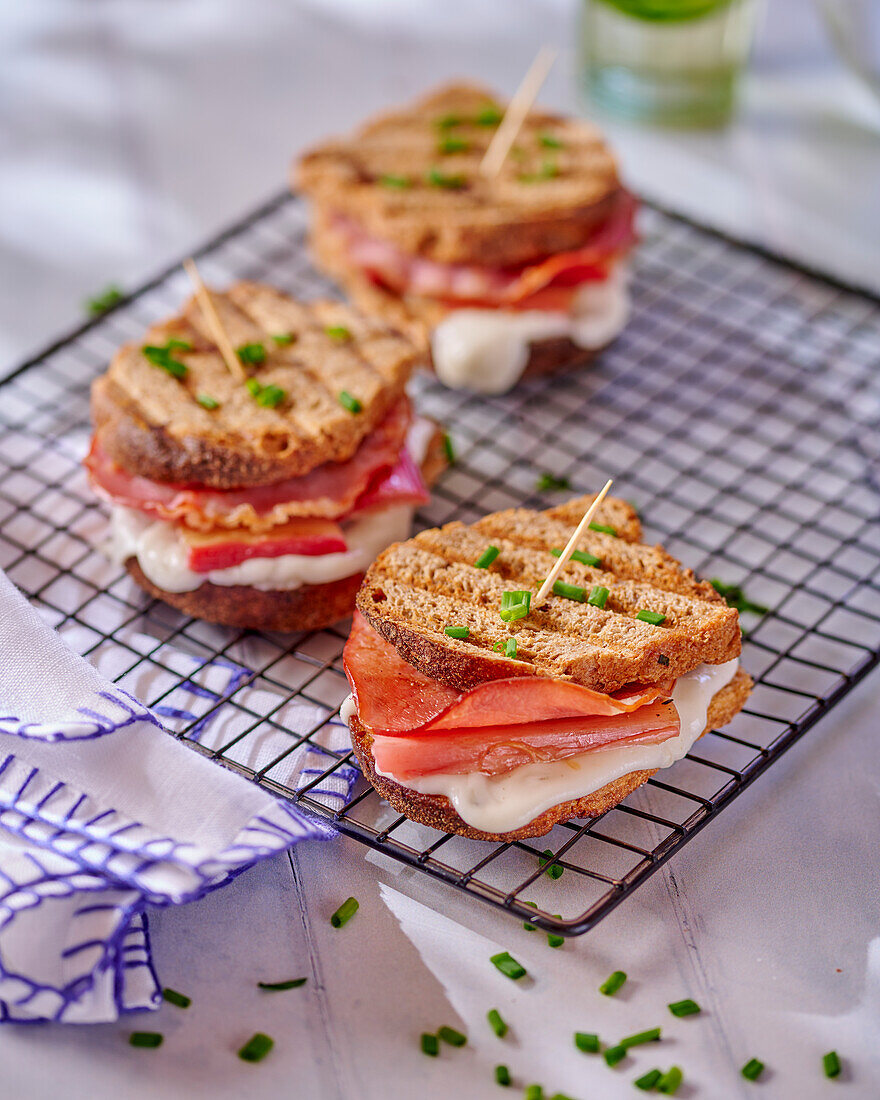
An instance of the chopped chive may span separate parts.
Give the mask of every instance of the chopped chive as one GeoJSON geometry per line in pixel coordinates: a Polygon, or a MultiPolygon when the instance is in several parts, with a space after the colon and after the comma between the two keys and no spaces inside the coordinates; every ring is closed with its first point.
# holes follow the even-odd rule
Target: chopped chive
{"type": "Polygon", "coordinates": [[[664,666],[669,666],[669,657],[663,654],[659,654],[657,658],[658,663],[664,666]]]}
{"type": "Polygon", "coordinates": [[[608,1066],[611,1067],[615,1066],[627,1056],[627,1048],[619,1044],[608,1048],[603,1052],[603,1056],[608,1066]]]}
{"type": "Polygon", "coordinates": [[[207,410],[214,410],[218,408],[220,404],[215,398],[205,393],[198,394],[196,399],[198,404],[207,410]]]}
{"type": "Polygon", "coordinates": [[[193,350],[193,346],[190,341],[176,337],[171,337],[166,341],[165,348],[169,350],[176,350],[189,351],[193,350]]]}
{"type": "Polygon", "coordinates": [[[494,1070],[496,1083],[506,1087],[511,1085],[511,1073],[506,1065],[497,1065],[494,1070]]]}
{"type": "Polygon", "coordinates": [[[438,153],[445,155],[465,152],[470,148],[470,144],[467,140],[456,137],[445,137],[438,142],[438,153]]]}
{"type": "Polygon", "coordinates": [[[324,330],[325,334],[333,340],[341,343],[352,339],[352,334],[347,327],[340,325],[334,326],[326,326],[324,330]]]}
{"type": "Polygon", "coordinates": [[[683,1078],[683,1073],[679,1066],[672,1066],[667,1072],[663,1074],[657,1083],[656,1087],[658,1092],[667,1095],[671,1095],[675,1093],[682,1082],[683,1078]]]}
{"type": "Polygon", "coordinates": [[[598,1035],[594,1033],[584,1033],[576,1032],[574,1035],[574,1043],[578,1050],[585,1053],[598,1053],[600,1050],[600,1041],[598,1035]]]}
{"type": "Polygon", "coordinates": [[[450,129],[454,127],[462,124],[463,120],[461,116],[453,114],[449,114],[436,120],[435,125],[442,130],[450,129]]]}
{"type": "Polygon", "coordinates": [[[663,613],[642,609],[637,612],[635,618],[653,625],[660,625],[665,621],[666,617],[663,613]]]}
{"type": "Polygon", "coordinates": [[[448,1026],[443,1026],[438,1029],[438,1037],[446,1043],[455,1047],[463,1047],[467,1042],[467,1037],[462,1033],[448,1026]]]}
{"type": "Polygon", "coordinates": [[[605,607],[608,597],[610,593],[608,588],[603,586],[594,586],[589,595],[586,602],[591,605],[601,609],[605,607]]]}
{"type": "Polygon", "coordinates": [[[663,1076],[662,1072],[658,1069],[654,1069],[634,1081],[635,1087],[644,1091],[648,1091],[653,1089],[663,1076]]]}
{"type": "Polygon", "coordinates": [[[757,1059],[752,1058],[743,1066],[741,1072],[742,1076],[748,1080],[753,1081],[757,1080],[762,1073],[765,1067],[764,1063],[757,1059]]]}
{"type": "MultiPolygon", "coordinates": [[[[537,926],[528,922],[524,922],[523,925],[524,930],[531,932],[536,930],[537,926]]],[[[537,903],[532,901],[524,901],[523,905],[524,904],[530,907],[537,909],[537,903]]]]}
{"type": "Polygon", "coordinates": [[[265,362],[267,353],[264,345],[259,342],[251,342],[240,346],[236,349],[236,353],[240,361],[244,364],[259,365],[265,362]]]}
{"type": "Polygon", "coordinates": [[[503,117],[503,113],[497,105],[493,104],[489,104],[478,113],[475,119],[477,125],[489,127],[498,125],[501,121],[503,117]]]}
{"type": "Polygon", "coordinates": [[[433,1057],[437,1057],[439,1053],[439,1040],[437,1035],[429,1033],[422,1033],[420,1040],[420,1044],[422,1052],[427,1055],[433,1057]]]}
{"type": "Polygon", "coordinates": [[[507,642],[501,640],[496,642],[493,647],[493,651],[496,652],[500,651],[505,648],[507,642]]]}
{"type": "Polygon", "coordinates": [[[497,969],[503,974],[513,980],[519,980],[527,974],[527,970],[507,952],[502,952],[490,957],[490,960],[497,969]]]}
{"type": "Polygon", "coordinates": [[[344,390],[339,393],[338,398],[340,404],[353,414],[359,414],[362,410],[362,405],[360,401],[347,391],[344,390]]]}
{"type": "Polygon", "coordinates": [[[269,385],[262,388],[259,393],[255,395],[256,403],[263,407],[275,408],[283,401],[286,396],[286,391],[275,385],[269,385]]]}
{"type": "Polygon", "coordinates": [[[159,1032],[136,1031],[129,1034],[129,1043],[134,1047],[152,1049],[161,1046],[164,1040],[164,1036],[159,1032]]]}
{"type": "Polygon", "coordinates": [[[296,336],[292,333],[287,332],[283,333],[272,334],[271,338],[275,345],[281,347],[288,346],[295,342],[296,336]]]}
{"type": "Polygon", "coordinates": [[[759,615],[767,614],[770,610],[766,606],[750,601],[741,586],[734,584],[727,584],[718,578],[714,578],[710,581],[714,589],[724,598],[728,605],[742,612],[749,612],[759,615]]]}
{"type": "Polygon", "coordinates": [[[435,166],[426,173],[426,180],[430,185],[450,190],[460,190],[466,186],[466,180],[464,176],[460,174],[449,174],[445,173],[435,166]]]}
{"type": "Polygon", "coordinates": [[[394,174],[384,174],[379,179],[380,184],[386,188],[402,190],[412,187],[412,181],[409,176],[394,174]]]}
{"type": "Polygon", "coordinates": [[[175,378],[182,379],[188,374],[188,368],[184,363],[172,357],[170,346],[144,345],[141,350],[143,355],[151,364],[164,370],[175,378]]]}
{"type": "Polygon", "coordinates": [[[544,1100],[544,1095],[542,1086],[535,1084],[533,1084],[526,1087],[524,1094],[524,1100],[544,1100]]]}
{"type": "Polygon", "coordinates": [[[834,1078],[840,1075],[842,1067],[838,1054],[834,1051],[830,1051],[824,1055],[822,1060],[824,1073],[827,1078],[834,1078]]]}
{"type": "Polygon", "coordinates": [[[515,637],[511,637],[506,640],[504,652],[506,658],[516,658],[517,652],[517,642],[515,637]]]}
{"type": "Polygon", "coordinates": [[[574,1100],[566,1094],[560,1092],[556,1092],[548,1100],[574,1100]]]}
{"type": "Polygon", "coordinates": [[[469,628],[466,626],[453,626],[455,625],[444,628],[444,632],[447,636],[458,639],[467,639],[469,636],[469,628]]]}
{"type": "Polygon", "coordinates": [[[475,568],[485,569],[500,555],[500,550],[497,546],[489,545],[483,553],[478,558],[475,563],[475,568]]]}
{"type": "Polygon", "coordinates": [[[536,483],[536,490],[540,492],[561,491],[570,489],[570,482],[568,477],[558,477],[546,472],[541,474],[536,483]]]}
{"type": "Polygon", "coordinates": [[[699,1005],[691,999],[683,999],[683,1000],[669,1004],[668,1007],[671,1013],[677,1017],[682,1017],[690,1015],[699,1014],[701,1010],[699,1005]]]}
{"type": "Polygon", "coordinates": [[[346,924],[357,911],[359,907],[358,901],[353,897],[348,897],[331,916],[330,921],[331,925],[335,928],[340,928],[346,924]]]}
{"type": "Polygon", "coordinates": [[[497,1037],[502,1038],[506,1035],[509,1029],[508,1026],[501,1016],[497,1009],[492,1009],[487,1012],[487,1019],[493,1031],[497,1037]]]}
{"type": "MultiPolygon", "coordinates": [[[[590,553],[585,551],[575,550],[570,555],[568,560],[575,561],[593,567],[601,567],[601,559],[590,553]]],[[[551,548],[550,553],[557,558],[561,557],[563,551],[559,548],[551,548]]]]}
{"type": "Polygon", "coordinates": [[[661,1027],[656,1027],[629,1036],[620,1040],[618,1045],[628,1049],[635,1046],[654,1041],[660,1040],[661,1036],[661,1027]]]}
{"type": "Polygon", "coordinates": [[[524,618],[529,614],[530,606],[531,592],[526,590],[508,591],[502,593],[500,612],[501,621],[510,622],[524,618]]]}
{"type": "Polygon", "coordinates": [[[123,292],[116,284],[111,284],[97,295],[86,300],[85,309],[91,316],[96,317],[106,312],[121,302],[125,296],[123,292]]]}
{"type": "MultiPolygon", "coordinates": [[[[547,937],[548,945],[552,948],[559,948],[563,946],[565,941],[565,937],[552,933],[548,933],[547,937]]],[[[557,919],[561,919],[557,914],[557,919]]]]}
{"type": "Polygon", "coordinates": [[[448,433],[444,433],[443,442],[444,450],[447,461],[450,465],[455,463],[456,459],[456,456],[452,440],[448,433]]]}
{"type": "Polygon", "coordinates": [[[532,173],[521,173],[518,178],[520,182],[527,183],[534,183],[539,182],[556,177],[559,172],[558,165],[553,161],[548,160],[543,162],[540,170],[532,173]]]}
{"type": "Polygon", "coordinates": [[[258,397],[262,390],[262,386],[254,377],[250,377],[245,380],[245,385],[249,392],[254,398],[258,397]]]}
{"type": "Polygon", "coordinates": [[[262,1061],[274,1046],[274,1041],[269,1035],[257,1032],[238,1050],[238,1057],[244,1061],[254,1063],[262,1061]]]}
{"type": "Polygon", "coordinates": [[[606,534],[617,537],[617,530],[612,526],[595,522],[590,522],[589,529],[600,533],[606,534]]]}
{"type": "Polygon", "coordinates": [[[585,602],[586,598],[586,591],[583,587],[558,580],[553,583],[552,594],[568,599],[574,600],[580,602],[585,602]]]}
{"type": "Polygon", "coordinates": [[[556,136],[550,133],[544,132],[539,135],[539,141],[542,146],[549,148],[559,149],[564,147],[563,141],[556,136]]]}
{"type": "Polygon", "coordinates": [[[558,879],[564,873],[564,869],[560,864],[552,862],[555,858],[555,854],[549,849],[545,849],[538,858],[539,865],[545,868],[545,874],[552,879],[558,879]]]}
{"type": "Polygon", "coordinates": [[[271,983],[261,981],[257,983],[259,989],[270,992],[283,991],[301,987],[307,982],[307,978],[303,977],[279,982],[271,983]]]}
{"type": "Polygon", "coordinates": [[[623,986],[627,979],[627,976],[625,972],[618,970],[612,973],[599,987],[599,992],[607,996],[613,995],[623,986]]]}
{"type": "Polygon", "coordinates": [[[162,991],[163,998],[165,1001],[183,1009],[188,1008],[192,1002],[191,998],[172,989],[165,987],[162,991]]]}

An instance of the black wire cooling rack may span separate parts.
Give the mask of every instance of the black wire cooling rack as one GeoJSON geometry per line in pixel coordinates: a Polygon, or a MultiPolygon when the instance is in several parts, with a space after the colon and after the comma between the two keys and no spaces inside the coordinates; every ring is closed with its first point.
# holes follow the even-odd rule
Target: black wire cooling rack
{"type": "MultiPolygon", "coordinates": [[[[591,368],[531,383],[504,397],[478,399],[418,378],[414,388],[419,409],[448,425],[458,457],[417,519],[423,527],[516,505],[547,506],[565,497],[535,490],[541,472],[568,479],[573,493],[594,490],[612,475],[616,492],[640,507],[648,540],[656,539],[700,574],[738,585],[768,613],[745,612],[743,665],[756,680],[747,708],[723,731],[704,736],[691,753],[599,819],[570,822],[532,843],[488,844],[442,834],[399,817],[359,778],[352,791],[332,778],[351,774],[351,753],[331,746],[339,740],[338,706],[347,692],[340,659],[347,626],[299,635],[258,635],[201,624],[149,599],[98,550],[106,521],[78,465],[88,441],[88,386],[122,341],[138,338],[149,323],[176,310],[188,289],[180,269],[170,268],[103,317],[82,327],[18,369],[0,388],[0,564],[70,642],[162,710],[181,739],[376,849],[548,930],[571,934],[589,930],[738,795],[880,660],[880,496],[877,489],[880,335],[880,303],[659,210],[647,208],[633,277],[634,315],[623,336],[591,368]],[[205,708],[198,716],[173,708],[175,692],[197,679],[194,670],[220,666],[237,670],[222,690],[201,690],[205,708]],[[318,746],[326,765],[291,787],[283,767],[302,746],[318,746]],[[538,857],[546,849],[566,876],[552,885],[538,857]],[[224,718],[209,740],[202,734],[214,714],[224,718]]],[[[305,213],[299,199],[280,195],[198,252],[202,274],[215,286],[240,277],[265,280],[307,298],[333,291],[310,267],[304,249],[305,213]]]]}

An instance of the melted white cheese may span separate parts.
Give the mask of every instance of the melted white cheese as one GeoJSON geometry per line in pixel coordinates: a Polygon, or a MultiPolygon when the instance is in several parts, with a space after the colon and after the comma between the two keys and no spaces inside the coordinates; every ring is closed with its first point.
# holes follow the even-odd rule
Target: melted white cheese
{"type": "MultiPolygon", "coordinates": [[[[438,774],[403,781],[388,773],[380,772],[404,786],[420,793],[445,796],[468,825],[486,832],[505,833],[522,827],[550,808],[564,802],[585,797],[630,772],[666,768],[685,756],[706,726],[708,706],[714,695],[733,679],[740,662],[734,659],[721,665],[702,665],[677,680],[672,697],[680,718],[680,734],[658,744],[644,744],[597,749],[562,761],[524,765],[501,775],[489,776],[480,772],[465,774],[438,774]]],[[[346,708],[346,719],[353,712],[346,708]]]]}
{"type": "Polygon", "coordinates": [[[595,350],[602,348],[618,335],[625,325],[629,311],[629,297],[624,266],[619,263],[606,280],[585,284],[575,297],[569,313],[536,310],[514,311],[463,308],[451,311],[434,329],[431,338],[433,366],[438,377],[448,387],[489,394],[505,393],[519,380],[528,362],[531,343],[558,337],[567,337],[580,348],[595,350]]]}

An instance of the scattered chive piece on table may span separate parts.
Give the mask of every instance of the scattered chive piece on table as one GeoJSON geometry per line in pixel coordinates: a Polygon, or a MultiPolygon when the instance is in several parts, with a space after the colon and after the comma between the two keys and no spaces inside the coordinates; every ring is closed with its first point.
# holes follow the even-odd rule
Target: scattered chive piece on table
{"type": "Polygon", "coordinates": [[[583,587],[558,580],[556,580],[553,585],[552,590],[553,594],[564,598],[581,602],[585,602],[586,598],[586,591],[583,587]]]}
{"type": "Polygon", "coordinates": [[[283,389],[275,385],[269,385],[262,388],[261,390],[255,397],[257,404],[263,407],[275,408],[284,400],[286,393],[283,389]]]}
{"type": "Polygon", "coordinates": [[[354,414],[359,414],[362,410],[362,405],[359,400],[347,391],[344,390],[339,393],[338,398],[340,404],[350,412],[354,414]]]}
{"type": "Polygon", "coordinates": [[[612,526],[596,522],[590,522],[588,529],[601,533],[616,537],[617,533],[616,529],[612,526]]]}
{"type": "Polygon", "coordinates": [[[671,1095],[675,1093],[682,1082],[683,1078],[683,1073],[679,1066],[672,1066],[667,1072],[663,1074],[657,1083],[656,1087],[658,1092],[667,1095],[671,1095]]]}
{"type": "Polygon", "coordinates": [[[529,613],[530,608],[531,592],[526,590],[510,591],[502,593],[500,612],[501,619],[506,622],[515,621],[526,617],[529,613]]]}
{"type": "Polygon", "coordinates": [[[426,175],[426,180],[430,185],[450,190],[458,190],[463,189],[466,185],[466,181],[464,176],[459,174],[448,174],[435,167],[428,171],[426,175]]]}
{"type": "Polygon", "coordinates": [[[469,628],[466,626],[449,626],[444,629],[444,633],[448,636],[457,639],[467,639],[469,636],[469,628]]]}
{"type": "Polygon", "coordinates": [[[574,1043],[578,1050],[585,1053],[598,1053],[600,1050],[600,1044],[599,1035],[592,1033],[584,1033],[576,1032],[574,1035],[574,1043]]]}
{"type": "Polygon", "coordinates": [[[671,1013],[677,1017],[682,1017],[690,1015],[699,1014],[701,1010],[699,1005],[691,999],[683,999],[683,1000],[669,1004],[668,1007],[671,1013]]]}
{"type": "Polygon", "coordinates": [[[335,928],[340,928],[346,924],[357,911],[359,907],[358,901],[353,897],[348,897],[332,915],[330,919],[331,925],[335,928]]]}
{"type": "MultiPolygon", "coordinates": [[[[565,940],[563,936],[551,933],[548,933],[547,937],[548,945],[552,948],[561,948],[564,944],[565,940]]],[[[558,919],[560,915],[556,915],[558,919]]]]}
{"type": "Polygon", "coordinates": [[[505,644],[504,653],[506,658],[516,658],[517,652],[517,642],[515,637],[510,637],[505,644]]]}
{"type": "Polygon", "coordinates": [[[665,621],[666,617],[663,613],[642,609],[637,612],[635,618],[653,625],[660,625],[665,621]]]}
{"type": "Polygon", "coordinates": [[[558,879],[564,873],[564,869],[559,863],[550,863],[556,858],[551,849],[545,849],[538,858],[539,866],[552,865],[546,866],[545,874],[552,879],[558,879]]]}
{"type": "Polygon", "coordinates": [[[438,1029],[438,1037],[446,1043],[455,1047],[463,1047],[467,1042],[467,1037],[462,1033],[448,1026],[443,1026],[438,1029]]]}
{"type": "Polygon", "coordinates": [[[111,284],[96,296],[88,299],[85,303],[86,310],[91,316],[96,317],[106,312],[123,300],[124,294],[117,285],[111,284]]]}
{"type": "MultiPolygon", "coordinates": [[[[523,925],[524,930],[531,932],[536,931],[536,926],[528,922],[524,922],[523,925]]],[[[523,905],[524,904],[530,907],[537,909],[537,903],[532,901],[524,901],[523,905]]]]}
{"type": "Polygon", "coordinates": [[[324,332],[327,336],[338,342],[345,342],[351,339],[352,335],[350,331],[347,327],[339,325],[335,326],[325,326],[324,332]]]}
{"type": "Polygon", "coordinates": [[[433,1057],[437,1057],[439,1053],[439,1040],[436,1034],[422,1033],[420,1040],[421,1050],[426,1055],[433,1057]]]}
{"type": "Polygon", "coordinates": [[[749,612],[759,615],[763,615],[769,613],[769,608],[749,600],[741,586],[736,584],[728,584],[717,578],[712,578],[710,582],[715,590],[722,596],[729,605],[741,612],[749,612]]]}
{"type": "Polygon", "coordinates": [[[137,1031],[130,1033],[129,1040],[130,1045],[134,1047],[152,1049],[161,1046],[164,1039],[163,1035],[157,1032],[137,1031]]]}
{"type": "Polygon", "coordinates": [[[549,473],[542,473],[537,481],[536,488],[538,492],[561,491],[570,489],[570,482],[568,477],[558,477],[549,473]]]}
{"type": "Polygon", "coordinates": [[[535,1084],[533,1084],[526,1087],[524,1095],[524,1100],[544,1100],[544,1095],[542,1086],[535,1084]]]}
{"type": "Polygon", "coordinates": [[[441,139],[438,144],[438,153],[443,154],[452,154],[469,151],[470,144],[466,139],[450,136],[441,139]]]}
{"type": "Polygon", "coordinates": [[[259,342],[251,342],[240,346],[236,349],[236,353],[240,361],[244,364],[260,365],[265,361],[267,353],[264,345],[259,342]]]}
{"type": "MultiPolygon", "coordinates": [[[[608,588],[603,586],[595,586],[591,591],[586,602],[591,605],[601,609],[605,607],[608,597],[610,593],[608,588]]],[[[668,658],[665,663],[668,663],[668,658]]]]}
{"type": "Polygon", "coordinates": [[[825,1077],[832,1078],[839,1076],[842,1068],[838,1054],[834,1051],[830,1051],[823,1056],[822,1060],[825,1077]]]}
{"type": "Polygon", "coordinates": [[[627,1056],[627,1048],[619,1044],[608,1048],[603,1052],[603,1056],[609,1067],[615,1066],[627,1056]]]}
{"type": "Polygon", "coordinates": [[[273,334],[271,337],[276,346],[282,347],[291,345],[295,340],[295,335],[289,332],[273,334]]]}
{"type": "Polygon", "coordinates": [[[490,957],[490,960],[497,969],[503,974],[513,980],[519,980],[527,974],[527,970],[507,952],[503,952],[490,957]]]}
{"type": "Polygon", "coordinates": [[[764,1063],[757,1059],[752,1058],[744,1065],[741,1071],[742,1076],[748,1080],[753,1081],[757,1080],[765,1068],[764,1063]]]}
{"type": "Polygon", "coordinates": [[[657,1027],[631,1035],[620,1040],[618,1045],[623,1047],[628,1050],[632,1047],[646,1043],[660,1040],[661,1036],[661,1027],[657,1027]]]}
{"type": "Polygon", "coordinates": [[[395,174],[385,174],[380,177],[379,181],[382,186],[392,189],[406,189],[412,186],[412,181],[408,176],[395,174]]]}
{"type": "Polygon", "coordinates": [[[261,981],[257,983],[259,989],[270,992],[283,991],[301,987],[307,982],[307,978],[303,977],[279,982],[271,983],[261,981]]]}
{"type": "Polygon", "coordinates": [[[618,970],[612,973],[599,987],[599,992],[607,996],[613,995],[623,986],[627,979],[626,973],[618,970]]]}
{"type": "Polygon", "coordinates": [[[456,460],[456,456],[452,440],[448,433],[444,433],[443,440],[443,445],[445,454],[447,461],[450,465],[454,464],[456,460]]]}
{"type": "Polygon", "coordinates": [[[496,546],[490,544],[483,553],[478,558],[475,563],[475,568],[485,569],[494,562],[500,553],[500,549],[496,546]]]}
{"type": "Polygon", "coordinates": [[[477,125],[490,127],[491,126],[497,126],[502,120],[503,114],[498,106],[491,104],[480,110],[475,119],[477,125]]]}
{"type": "Polygon", "coordinates": [[[274,1041],[269,1035],[257,1032],[238,1050],[238,1057],[244,1061],[254,1063],[262,1061],[274,1046],[274,1041]]]}
{"type": "Polygon", "coordinates": [[[511,1084],[511,1077],[509,1069],[506,1065],[499,1065],[495,1067],[495,1079],[497,1084],[507,1087],[511,1084]]]}
{"type": "Polygon", "coordinates": [[[566,1094],[558,1092],[550,1096],[550,1100],[574,1100],[566,1094]]]}
{"type": "Polygon", "coordinates": [[[191,998],[172,989],[165,987],[162,991],[163,998],[165,1001],[183,1009],[188,1008],[192,1002],[191,998]]]}
{"type": "Polygon", "coordinates": [[[506,1035],[509,1029],[508,1026],[501,1016],[497,1009],[492,1009],[487,1012],[487,1019],[491,1028],[497,1037],[502,1038],[506,1035]]]}
{"type": "Polygon", "coordinates": [[[186,365],[171,355],[171,341],[163,346],[143,345],[141,349],[143,355],[151,364],[164,370],[175,378],[182,379],[187,375],[188,369],[186,365]]]}
{"type": "Polygon", "coordinates": [[[209,395],[201,392],[196,399],[199,405],[209,411],[217,409],[220,403],[216,399],[209,395]]]}
{"type": "Polygon", "coordinates": [[[654,1069],[634,1081],[635,1087],[645,1091],[652,1090],[663,1076],[662,1072],[658,1069],[654,1069]]]}
{"type": "MultiPolygon", "coordinates": [[[[585,551],[575,550],[570,554],[569,559],[592,567],[601,567],[601,559],[590,553],[585,551]]],[[[561,557],[562,553],[562,549],[558,548],[552,548],[550,552],[555,557],[561,557]]]]}
{"type": "Polygon", "coordinates": [[[554,135],[546,132],[539,135],[539,140],[541,145],[547,148],[553,148],[557,149],[565,147],[563,141],[554,135]]]}

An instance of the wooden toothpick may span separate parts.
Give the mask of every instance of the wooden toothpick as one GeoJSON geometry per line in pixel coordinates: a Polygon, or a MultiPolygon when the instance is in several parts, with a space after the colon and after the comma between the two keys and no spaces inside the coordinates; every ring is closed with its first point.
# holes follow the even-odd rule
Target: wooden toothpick
{"type": "Polygon", "coordinates": [[[556,58],[556,51],[550,47],[543,45],[512,98],[479,166],[479,171],[485,177],[492,180],[498,174],[556,58]]]}
{"type": "Polygon", "coordinates": [[[543,603],[558,577],[568,562],[571,554],[575,548],[578,540],[586,528],[612,485],[612,479],[609,479],[589,507],[572,535],[554,567],[543,583],[530,607],[533,611],[543,603]]]}
{"type": "Polygon", "coordinates": [[[194,261],[190,258],[183,261],[183,265],[192,282],[197,299],[208,327],[226,365],[232,375],[242,383],[246,381],[247,375],[223,327],[208,290],[202,279],[194,261]]]}

